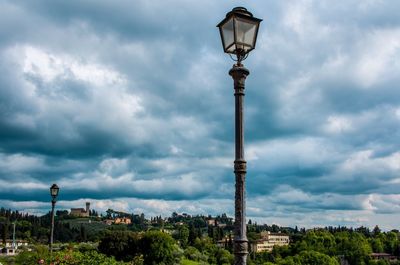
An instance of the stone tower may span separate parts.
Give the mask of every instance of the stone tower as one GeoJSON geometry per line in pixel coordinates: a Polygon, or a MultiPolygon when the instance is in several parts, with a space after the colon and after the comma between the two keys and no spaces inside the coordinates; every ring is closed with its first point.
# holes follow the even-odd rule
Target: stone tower
{"type": "Polygon", "coordinates": [[[89,213],[90,209],[90,202],[86,202],[86,213],[88,213],[89,215],[90,211],[89,213]]]}

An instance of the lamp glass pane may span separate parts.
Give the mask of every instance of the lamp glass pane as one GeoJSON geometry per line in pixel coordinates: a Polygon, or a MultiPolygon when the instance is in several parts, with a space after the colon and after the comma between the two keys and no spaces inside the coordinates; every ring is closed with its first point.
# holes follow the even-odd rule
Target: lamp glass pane
{"type": "Polygon", "coordinates": [[[250,49],[254,48],[256,31],[258,22],[246,20],[241,18],[236,18],[237,47],[238,49],[242,49],[246,51],[250,49]]]}
{"type": "Polygon", "coordinates": [[[52,196],[57,196],[58,194],[59,188],[57,187],[53,187],[50,189],[51,195],[52,196]]]}
{"type": "Polygon", "coordinates": [[[234,31],[233,22],[233,18],[230,18],[226,23],[222,25],[222,33],[224,44],[224,49],[227,50],[234,42],[234,31]]]}
{"type": "Polygon", "coordinates": [[[233,44],[227,48],[226,51],[226,52],[230,53],[234,53],[236,49],[236,45],[233,44]]]}

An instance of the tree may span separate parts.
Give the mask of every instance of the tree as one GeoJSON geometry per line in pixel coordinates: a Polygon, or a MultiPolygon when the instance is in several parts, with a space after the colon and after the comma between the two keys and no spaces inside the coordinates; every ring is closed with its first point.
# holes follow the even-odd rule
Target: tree
{"type": "Polygon", "coordinates": [[[80,229],[80,241],[85,242],[87,241],[87,231],[85,226],[81,224],[80,229]]]}
{"type": "Polygon", "coordinates": [[[164,265],[173,264],[175,260],[175,255],[178,249],[173,238],[169,235],[165,233],[158,231],[147,231],[143,236],[140,241],[140,248],[143,255],[144,263],[148,265],[164,265]]]}
{"type": "Polygon", "coordinates": [[[355,232],[351,233],[347,232],[340,232],[335,234],[337,245],[337,255],[344,255],[347,260],[348,260],[350,264],[355,265],[361,265],[366,264],[372,251],[371,247],[366,239],[363,234],[355,232]]]}
{"type": "Polygon", "coordinates": [[[380,238],[371,238],[369,241],[370,244],[373,252],[378,253],[384,252],[384,246],[380,238]]]}
{"type": "MultiPolygon", "coordinates": [[[[68,265],[94,265],[92,264],[101,265],[122,265],[126,263],[117,262],[113,257],[108,257],[103,254],[97,252],[92,250],[84,252],[69,249],[62,251],[58,251],[53,254],[53,260],[56,262],[53,264],[68,265]]],[[[25,251],[16,256],[16,264],[33,265],[37,265],[39,260],[43,260],[45,263],[43,264],[51,264],[50,261],[51,259],[49,253],[39,249],[35,249],[34,251],[25,251]]],[[[139,263],[133,263],[134,265],[139,263]]]]}
{"type": "Polygon", "coordinates": [[[197,237],[197,233],[195,228],[193,224],[190,224],[189,230],[189,234],[188,241],[190,245],[193,245],[197,237]]]}
{"type": "Polygon", "coordinates": [[[69,215],[68,211],[66,210],[57,210],[56,212],[56,216],[59,217],[64,217],[69,215]]]}
{"type": "Polygon", "coordinates": [[[376,237],[381,233],[381,230],[378,225],[376,225],[373,230],[373,234],[375,238],[376,237]]]}
{"type": "Polygon", "coordinates": [[[106,212],[106,216],[108,219],[112,218],[112,216],[114,212],[112,209],[108,209],[106,212]]]}
{"type": "Polygon", "coordinates": [[[386,232],[384,239],[383,238],[384,251],[393,255],[396,255],[398,251],[399,242],[397,234],[394,232],[388,232],[387,234],[386,232]]]}
{"type": "Polygon", "coordinates": [[[301,254],[295,256],[294,260],[298,262],[294,264],[309,265],[339,265],[339,263],[336,259],[322,253],[320,253],[316,251],[304,251],[300,253],[301,254]]]}
{"type": "Polygon", "coordinates": [[[335,252],[336,244],[334,236],[329,232],[324,230],[319,230],[315,231],[310,231],[305,235],[303,239],[307,244],[307,250],[312,250],[329,255],[333,255],[335,252]]]}
{"type": "Polygon", "coordinates": [[[130,261],[136,256],[140,254],[139,242],[139,238],[138,234],[130,231],[120,231],[116,230],[114,231],[110,231],[106,232],[104,236],[101,240],[98,247],[99,251],[109,256],[114,256],[117,260],[130,261]]]}
{"type": "Polygon", "coordinates": [[[189,235],[189,230],[187,226],[188,225],[182,225],[178,227],[177,231],[174,235],[174,238],[178,241],[179,241],[182,247],[185,249],[188,243],[189,235]]]}
{"type": "Polygon", "coordinates": [[[9,221],[8,217],[7,219],[3,218],[5,219],[1,224],[2,232],[1,234],[3,243],[5,246],[6,241],[8,238],[9,225],[9,221]]]}
{"type": "Polygon", "coordinates": [[[202,253],[197,249],[195,247],[189,246],[184,251],[184,255],[187,259],[192,261],[207,262],[208,256],[202,253]]]}
{"type": "Polygon", "coordinates": [[[233,256],[230,252],[226,250],[221,248],[217,248],[215,252],[216,253],[213,253],[216,258],[216,261],[218,265],[228,265],[233,264],[234,257],[233,256]]]}
{"type": "Polygon", "coordinates": [[[371,234],[370,231],[368,227],[361,226],[361,227],[355,229],[355,231],[360,233],[364,235],[366,237],[370,237],[371,234]]]}

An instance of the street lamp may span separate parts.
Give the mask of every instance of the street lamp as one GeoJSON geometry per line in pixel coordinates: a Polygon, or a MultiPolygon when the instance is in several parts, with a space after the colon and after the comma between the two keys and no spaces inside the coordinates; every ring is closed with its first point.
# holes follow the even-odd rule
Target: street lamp
{"type": "Polygon", "coordinates": [[[56,202],[56,199],[58,195],[59,191],[59,187],[55,184],[53,184],[50,188],[50,194],[52,198],[51,204],[52,202],[51,219],[51,226],[50,243],[50,254],[52,257],[53,245],[52,247],[53,243],[54,225],[54,210],[56,202]]]}
{"type": "Polygon", "coordinates": [[[244,137],[243,114],[243,107],[245,83],[245,79],[249,75],[249,71],[241,63],[255,47],[259,25],[262,20],[254,17],[246,8],[240,7],[235,7],[232,11],[228,12],[225,18],[217,26],[220,32],[224,52],[237,57],[233,59],[236,61],[229,73],[232,77],[234,81],[235,109],[235,159],[234,163],[235,183],[235,222],[234,245],[235,265],[247,265],[248,241],[246,234],[245,205],[245,186],[246,164],[244,157],[244,137]]]}

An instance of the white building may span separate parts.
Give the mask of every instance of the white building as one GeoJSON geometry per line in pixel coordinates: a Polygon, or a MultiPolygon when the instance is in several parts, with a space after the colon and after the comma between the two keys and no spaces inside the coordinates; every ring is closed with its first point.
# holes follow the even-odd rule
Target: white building
{"type": "Polygon", "coordinates": [[[282,233],[278,233],[262,232],[261,235],[261,239],[258,240],[251,243],[251,248],[253,252],[257,252],[268,251],[268,252],[272,251],[273,247],[276,246],[284,246],[289,245],[290,240],[288,235],[282,233]]]}
{"type": "Polygon", "coordinates": [[[26,247],[28,246],[28,242],[23,240],[16,240],[15,243],[15,247],[13,241],[14,240],[6,240],[5,247],[2,243],[2,245],[0,248],[0,255],[5,255],[9,256],[16,255],[16,250],[17,252],[18,248],[25,246],[26,247]]]}
{"type": "MultiPolygon", "coordinates": [[[[28,246],[28,242],[24,240],[15,240],[15,248],[18,249],[18,247],[24,246],[28,246]]],[[[6,244],[5,247],[11,247],[9,248],[13,247],[13,240],[6,240],[6,244]]]]}

